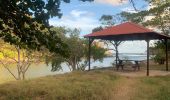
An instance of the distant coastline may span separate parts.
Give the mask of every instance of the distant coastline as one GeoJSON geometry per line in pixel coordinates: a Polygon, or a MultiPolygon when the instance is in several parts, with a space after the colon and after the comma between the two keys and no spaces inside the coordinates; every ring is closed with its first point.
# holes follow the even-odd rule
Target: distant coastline
{"type": "MultiPolygon", "coordinates": [[[[146,56],[146,53],[119,53],[119,55],[131,55],[136,56],[134,55],[139,56],[146,56]]],[[[116,55],[116,53],[111,53],[113,54],[108,55],[108,57],[115,57],[116,55]]]]}
{"type": "MultiPolygon", "coordinates": [[[[146,53],[119,53],[119,55],[146,55],[146,53]]],[[[116,55],[116,53],[113,53],[113,55],[116,55]]]]}

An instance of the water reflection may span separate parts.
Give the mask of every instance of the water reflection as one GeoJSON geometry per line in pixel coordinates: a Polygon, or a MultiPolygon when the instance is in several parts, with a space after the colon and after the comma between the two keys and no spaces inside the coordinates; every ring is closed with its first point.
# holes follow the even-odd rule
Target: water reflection
{"type": "MultiPolygon", "coordinates": [[[[52,75],[65,73],[70,71],[66,64],[62,64],[63,70],[58,71],[54,72],[51,72],[51,69],[50,64],[48,67],[46,64],[42,63],[40,64],[32,64],[26,73],[26,78],[28,79],[40,77],[48,75],[52,75]]],[[[99,62],[99,61],[94,62],[91,64],[92,68],[97,67],[105,67],[112,66],[113,61],[114,63],[115,58],[113,57],[106,57],[108,58],[104,58],[103,62],[99,62]]],[[[10,76],[10,73],[2,66],[0,66],[0,83],[2,83],[15,80],[11,74],[10,76]]],[[[131,56],[127,56],[128,58],[129,59],[144,60],[146,59],[146,56],[132,55],[131,56]]],[[[11,65],[10,69],[11,69],[14,74],[17,74],[17,70],[15,65],[11,65]]],[[[120,54],[120,58],[124,59],[122,58],[126,56],[123,55],[122,57],[120,54]]]]}
{"type": "MultiPolygon", "coordinates": [[[[68,67],[64,64],[62,64],[63,68],[63,70],[59,71],[52,72],[51,69],[50,64],[48,67],[46,64],[42,63],[40,64],[32,64],[26,73],[26,79],[28,79],[40,77],[48,75],[63,74],[61,73],[69,72],[69,71],[68,67]]],[[[11,74],[2,66],[0,66],[0,83],[2,83],[15,80],[11,74]]],[[[16,76],[17,74],[17,70],[16,65],[12,64],[14,65],[10,65],[10,69],[16,76]]]]}

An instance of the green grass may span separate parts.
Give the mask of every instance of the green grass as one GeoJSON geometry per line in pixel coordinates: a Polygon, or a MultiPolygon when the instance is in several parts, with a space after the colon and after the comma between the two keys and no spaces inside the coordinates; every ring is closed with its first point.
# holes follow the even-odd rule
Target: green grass
{"type": "Polygon", "coordinates": [[[112,97],[112,92],[114,88],[114,85],[115,81],[119,79],[119,77],[110,72],[102,71],[94,71],[92,72],[75,72],[68,74],[61,75],[55,76],[50,76],[37,79],[30,80],[17,82],[9,83],[1,85],[0,86],[0,99],[7,100],[30,100],[34,99],[43,100],[110,100],[112,97]]]}
{"type": "Polygon", "coordinates": [[[137,89],[140,91],[136,92],[134,99],[135,100],[170,100],[170,76],[156,76],[154,77],[145,77],[137,79],[139,82],[137,83],[139,83],[137,87],[137,89]]]}
{"type": "Polygon", "coordinates": [[[126,96],[131,96],[130,100],[170,100],[170,76],[166,76],[146,77],[135,77],[137,78],[126,77],[115,75],[113,71],[111,70],[93,70],[95,71],[87,72],[74,72],[61,75],[51,76],[44,77],[30,80],[13,82],[7,83],[0,85],[0,100],[115,100],[116,96],[121,96],[116,94],[118,93],[129,92],[124,98],[126,100],[126,96]],[[131,88],[126,91],[125,91],[120,87],[130,87],[131,88]],[[128,85],[127,82],[131,82],[128,85]],[[123,86],[122,85],[123,82],[123,86]]]}

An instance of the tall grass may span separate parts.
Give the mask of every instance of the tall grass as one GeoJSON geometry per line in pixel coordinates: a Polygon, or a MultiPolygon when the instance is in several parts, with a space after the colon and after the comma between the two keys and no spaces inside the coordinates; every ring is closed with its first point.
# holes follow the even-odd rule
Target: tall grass
{"type": "Polygon", "coordinates": [[[137,89],[141,91],[136,92],[134,99],[135,100],[135,99],[138,100],[170,100],[170,76],[157,76],[153,77],[146,77],[140,78],[138,79],[140,84],[138,84],[137,89]]]}
{"type": "Polygon", "coordinates": [[[87,72],[74,72],[61,75],[43,77],[41,78],[23,81],[12,82],[0,85],[0,100],[116,100],[122,100],[119,96],[124,96],[125,100],[170,100],[170,76],[166,76],[144,77],[126,77],[115,75],[113,71],[111,70],[93,70],[95,71],[87,72]]]}
{"type": "Polygon", "coordinates": [[[75,72],[67,74],[55,76],[50,76],[32,80],[23,81],[10,83],[2,85],[0,85],[0,100],[33,100],[31,99],[40,100],[109,100],[111,99],[113,95],[112,96],[115,81],[119,79],[119,77],[110,72],[102,71],[93,71],[91,72],[75,72]]]}

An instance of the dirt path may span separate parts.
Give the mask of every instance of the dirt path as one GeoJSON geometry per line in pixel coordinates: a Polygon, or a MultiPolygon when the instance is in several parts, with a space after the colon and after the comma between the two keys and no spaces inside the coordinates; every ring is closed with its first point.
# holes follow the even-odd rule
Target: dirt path
{"type": "MultiPolygon", "coordinates": [[[[137,77],[145,77],[146,75],[146,70],[134,71],[127,71],[123,70],[125,71],[115,71],[116,74],[127,77],[132,77],[130,78],[137,77]]],[[[168,71],[154,70],[150,70],[150,75],[148,76],[165,76],[170,75],[170,72],[168,71]]]]}
{"type": "MultiPolygon", "coordinates": [[[[115,90],[113,92],[113,98],[114,96],[113,100],[135,100],[135,98],[134,98],[140,90],[138,90],[138,86],[140,83],[139,78],[142,77],[146,77],[146,71],[144,70],[140,70],[142,71],[135,71],[137,72],[131,71],[115,71],[115,73],[121,76],[124,76],[120,78],[121,79],[117,81],[115,85],[115,90]]],[[[150,70],[150,76],[163,76],[170,75],[170,72],[155,70],[150,70]]]]}
{"type": "Polygon", "coordinates": [[[132,99],[135,94],[135,92],[137,81],[134,77],[127,77],[120,79],[116,84],[115,90],[114,93],[115,91],[114,95],[114,99],[112,100],[132,100],[132,99]]]}

